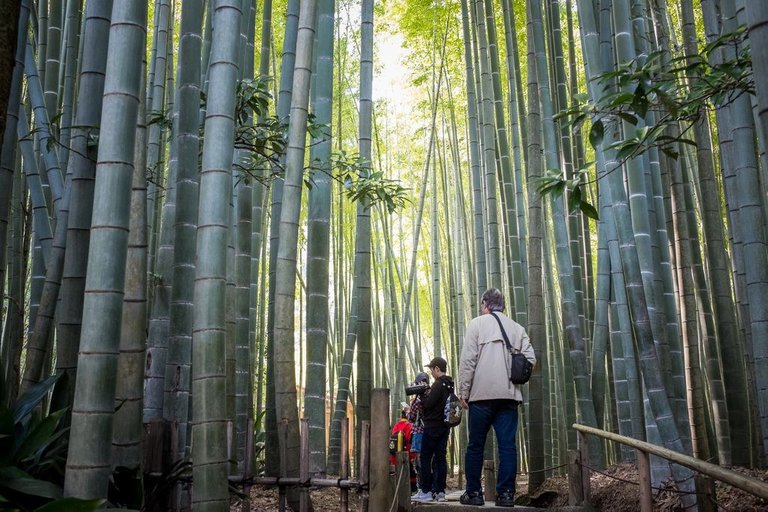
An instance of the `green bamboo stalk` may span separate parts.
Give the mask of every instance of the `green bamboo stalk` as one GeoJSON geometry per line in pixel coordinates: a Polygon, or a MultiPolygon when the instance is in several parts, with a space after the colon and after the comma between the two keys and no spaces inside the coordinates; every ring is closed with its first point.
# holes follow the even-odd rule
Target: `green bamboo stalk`
{"type": "MultiPolygon", "coordinates": [[[[563,310],[562,314],[567,343],[569,349],[576,390],[576,399],[581,421],[590,424],[596,424],[595,411],[588,382],[586,349],[579,319],[579,309],[576,303],[575,285],[571,267],[572,263],[568,245],[568,234],[566,230],[564,197],[552,198],[551,203],[556,249],[558,280],[560,287],[560,300],[563,310]]],[[[533,38],[537,64],[537,76],[541,93],[541,101],[545,165],[549,169],[559,169],[559,164],[548,73],[546,58],[540,5],[535,2],[529,5],[529,37],[533,38]]],[[[599,442],[593,442],[590,446],[590,458],[593,464],[604,465],[603,452],[599,442]]]]}
{"type": "Polygon", "coordinates": [[[480,158],[479,140],[478,142],[479,129],[475,83],[475,69],[473,65],[474,61],[472,49],[472,38],[470,32],[470,19],[467,0],[462,0],[461,4],[462,20],[462,31],[464,43],[464,55],[466,74],[469,144],[469,150],[473,196],[472,201],[474,205],[473,221],[476,262],[475,263],[477,282],[475,289],[477,301],[487,287],[486,274],[485,241],[483,234],[483,218],[481,192],[480,158]]]}
{"type": "Polygon", "coordinates": [[[93,144],[94,139],[99,137],[102,108],[102,101],[91,101],[103,95],[112,5],[112,0],[101,2],[88,2],[85,7],[82,41],[83,50],[79,75],[75,119],[71,140],[71,155],[68,167],[72,175],[72,188],[71,207],[68,225],[67,243],[62,280],[61,303],[57,316],[57,344],[56,365],[57,373],[67,375],[69,403],[73,399],[82,322],[84,293],[89,249],[97,150],[97,145],[93,144]]]}
{"type": "Polygon", "coordinates": [[[316,61],[313,79],[313,110],[316,122],[322,126],[328,126],[313,141],[310,150],[310,162],[316,167],[313,176],[313,184],[309,192],[307,258],[307,365],[305,395],[305,412],[308,420],[310,453],[310,472],[315,475],[324,475],[326,471],[325,459],[326,361],[326,352],[329,338],[328,333],[329,305],[328,295],[329,283],[329,270],[331,198],[330,161],[332,145],[332,136],[330,128],[332,120],[333,88],[334,16],[335,0],[327,0],[318,3],[317,12],[316,61]]]}
{"type": "MultiPolygon", "coordinates": [[[[691,169],[699,186],[700,212],[710,285],[717,315],[716,321],[717,333],[721,346],[724,340],[731,340],[729,348],[719,351],[722,363],[727,412],[732,444],[732,454],[720,453],[720,463],[726,463],[730,460],[738,464],[749,464],[749,421],[745,416],[749,411],[746,401],[748,396],[746,378],[740,355],[744,352],[743,342],[737,324],[732,296],[730,273],[724,239],[720,194],[716,180],[710,133],[709,118],[703,115],[694,125],[694,138],[697,144],[696,157],[697,165],[691,169]]],[[[683,40],[688,56],[697,53],[692,0],[683,0],[681,6],[683,40]]]]}
{"type": "Polygon", "coordinates": [[[188,455],[190,423],[189,396],[191,385],[191,351],[196,245],[196,233],[198,208],[199,130],[201,42],[203,0],[188,0],[182,4],[175,105],[177,112],[177,127],[174,142],[177,146],[176,205],[172,280],[169,319],[169,337],[164,380],[163,417],[178,424],[178,445],[171,448],[180,459],[188,455]]]}
{"type": "MultiPolygon", "coordinates": [[[[147,183],[145,171],[146,147],[146,135],[144,94],[140,94],[141,102],[138,109],[134,154],[135,161],[132,178],[125,278],[125,294],[123,300],[121,337],[120,341],[115,394],[115,418],[112,435],[113,466],[126,468],[132,472],[132,478],[140,483],[143,476],[141,471],[144,454],[142,442],[144,437],[143,414],[144,375],[146,358],[147,300],[147,260],[146,203],[147,183]]],[[[144,74],[142,69],[142,82],[144,74]]]]}
{"type": "MultiPolygon", "coordinates": [[[[22,95],[23,63],[23,52],[26,47],[27,27],[30,14],[27,0],[19,5],[17,16],[18,32],[16,39],[16,49],[8,91],[8,103],[0,122],[2,129],[2,144],[0,148],[0,246],[6,247],[8,238],[8,224],[15,169],[17,160],[17,137],[18,113],[22,95]]],[[[7,255],[4,251],[0,251],[0,292],[4,297],[6,282],[6,261],[7,255]]],[[[9,383],[9,359],[4,359],[4,382],[9,383]]],[[[10,390],[6,385],[2,403],[8,404],[13,397],[9,394],[10,390]]],[[[17,388],[18,382],[12,387],[17,388]]]]}
{"type": "Polygon", "coordinates": [[[485,226],[487,232],[488,274],[490,287],[501,288],[501,257],[497,207],[498,205],[496,167],[497,160],[494,119],[494,98],[486,24],[485,18],[480,0],[473,0],[475,15],[476,34],[478,38],[480,78],[481,88],[479,89],[482,121],[480,134],[483,146],[483,160],[484,180],[483,185],[486,192],[484,199],[484,206],[486,211],[485,226]]]}
{"type": "Polygon", "coordinates": [[[216,0],[213,11],[213,35],[208,76],[210,90],[217,90],[217,94],[208,96],[205,124],[198,206],[198,222],[196,244],[197,262],[195,270],[192,345],[192,438],[193,479],[196,483],[192,497],[192,508],[196,511],[223,511],[229,508],[228,490],[227,415],[226,403],[225,350],[226,341],[225,328],[226,243],[230,225],[230,201],[232,182],[235,94],[238,73],[237,50],[241,12],[241,0],[216,0]]]}
{"type": "MultiPolygon", "coordinates": [[[[314,25],[316,2],[309,1],[301,3],[296,44],[296,57],[291,92],[290,119],[285,164],[285,177],[279,228],[279,243],[275,273],[274,350],[275,401],[277,418],[287,422],[287,434],[279,438],[281,450],[281,469],[289,476],[298,476],[299,466],[299,427],[296,390],[294,337],[295,321],[294,313],[299,219],[302,193],[311,68],[315,30],[314,25]]],[[[289,492],[289,499],[293,506],[298,504],[297,492],[289,492]]]]}
{"type": "MultiPolygon", "coordinates": [[[[279,472],[279,460],[277,423],[275,397],[275,364],[274,325],[276,278],[276,262],[279,249],[279,226],[283,197],[283,180],[279,177],[271,183],[271,193],[269,243],[269,305],[267,320],[267,371],[265,431],[267,440],[265,452],[266,474],[277,476],[279,472]]],[[[283,123],[287,123],[290,110],[295,59],[300,0],[290,0],[287,4],[279,85],[276,110],[277,118],[283,123]]],[[[280,169],[272,168],[273,172],[279,174],[280,169]]],[[[285,160],[281,158],[281,163],[285,160]]]]}
{"type": "Polygon", "coordinates": [[[64,487],[64,495],[87,499],[106,498],[111,465],[110,450],[116,381],[117,355],[121,329],[120,318],[122,306],[128,231],[128,214],[133,166],[135,132],[141,76],[141,56],[146,34],[146,2],[124,1],[116,4],[113,12],[102,115],[92,232],[85,295],[82,334],[76,386],[64,487]]]}
{"type": "Polygon", "coordinates": [[[529,491],[539,487],[546,476],[543,472],[545,465],[545,419],[551,415],[544,415],[544,398],[545,386],[550,383],[543,371],[551,366],[546,364],[548,358],[547,349],[547,334],[545,313],[542,240],[544,235],[543,212],[543,201],[536,187],[537,180],[543,175],[543,165],[541,141],[540,135],[542,131],[539,107],[539,91],[537,75],[537,64],[531,38],[529,38],[529,49],[527,58],[528,74],[528,131],[531,135],[528,139],[526,176],[528,200],[528,264],[527,268],[528,280],[528,310],[526,330],[536,349],[539,371],[535,372],[529,385],[529,414],[528,426],[530,430],[529,491]]]}
{"type": "Polygon", "coordinates": [[[62,56],[63,66],[60,72],[63,91],[61,102],[61,116],[59,137],[60,141],[59,157],[62,170],[66,175],[70,174],[68,169],[70,154],[70,147],[72,131],[72,124],[74,115],[75,83],[78,70],[78,64],[82,9],[81,3],[77,0],[67,0],[66,7],[64,31],[64,42],[62,46],[62,56]]]}
{"type": "Polygon", "coordinates": [[[505,245],[509,253],[508,272],[509,287],[513,292],[507,295],[510,299],[508,305],[510,311],[514,311],[515,319],[523,325],[527,325],[527,309],[525,305],[525,291],[520,250],[519,232],[516,218],[517,210],[513,164],[511,160],[504,108],[503,94],[501,86],[499,56],[495,23],[495,16],[492,0],[484,0],[486,21],[485,22],[488,33],[488,50],[489,50],[496,132],[496,145],[498,149],[498,162],[500,169],[502,188],[500,196],[502,206],[504,210],[503,216],[506,239],[505,245]]]}
{"type": "Polygon", "coordinates": [[[60,83],[60,78],[59,74],[62,63],[60,59],[62,46],[63,4],[61,0],[49,0],[49,13],[47,26],[46,47],[46,54],[40,54],[40,60],[45,60],[45,81],[43,82],[46,108],[50,117],[56,115],[59,103],[58,98],[60,83]]]}
{"type": "Polygon", "coordinates": [[[8,259],[8,265],[7,310],[2,335],[2,341],[0,349],[0,360],[2,360],[2,394],[0,398],[0,403],[7,407],[15,403],[19,388],[20,359],[23,345],[24,323],[24,299],[26,287],[23,277],[26,275],[28,242],[31,231],[31,219],[29,215],[24,216],[23,212],[25,189],[21,173],[16,173],[12,188],[13,194],[11,199],[9,244],[7,253],[8,259]]]}

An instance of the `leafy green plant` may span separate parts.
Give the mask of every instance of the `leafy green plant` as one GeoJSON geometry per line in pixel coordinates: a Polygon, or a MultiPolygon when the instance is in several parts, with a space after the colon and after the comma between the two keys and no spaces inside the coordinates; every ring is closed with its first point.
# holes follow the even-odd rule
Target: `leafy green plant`
{"type": "Polygon", "coordinates": [[[566,119],[574,130],[581,130],[587,120],[591,120],[588,141],[595,149],[601,145],[607,125],[618,120],[625,123],[625,138],[613,144],[609,149],[616,149],[619,162],[639,155],[654,146],[672,158],[679,157],[675,147],[679,143],[696,145],[684,135],[696,120],[713,108],[723,107],[743,93],[754,94],[750,47],[745,43],[746,29],[743,25],[734,32],[726,34],[709,43],[697,55],[683,55],[666,60],[668,52],[661,50],[619,65],[616,70],[599,75],[596,79],[603,87],[603,94],[591,104],[584,95],[576,95],[577,104],[572,108],[558,113],[556,119],[566,119]],[[716,63],[713,56],[726,51],[733,56],[716,63]],[[667,129],[673,126],[681,126],[680,135],[672,136],[667,129]],[[649,113],[654,113],[656,121],[652,126],[647,123],[649,113]],[[628,124],[637,127],[634,132],[628,129],[628,124]]]}
{"type": "Polygon", "coordinates": [[[85,511],[96,510],[105,500],[84,500],[62,497],[62,486],[66,453],[68,428],[63,427],[62,423],[66,410],[62,409],[44,414],[42,405],[49,392],[59,380],[58,376],[52,376],[45,381],[31,387],[18,401],[12,410],[0,405],[0,509],[10,510],[54,512],[59,511],[85,511]]]}
{"type": "MultiPolygon", "coordinates": [[[[746,42],[746,28],[742,26],[733,32],[725,34],[705,45],[698,54],[669,57],[669,52],[660,50],[619,65],[617,69],[600,75],[594,79],[602,88],[602,95],[590,102],[586,94],[576,94],[574,106],[557,114],[554,119],[568,124],[576,134],[588,129],[589,144],[596,149],[614,150],[618,168],[626,161],[655,148],[674,160],[679,157],[680,144],[695,146],[695,142],[687,136],[694,123],[713,109],[726,105],[742,94],[754,94],[750,47],[746,42]],[[615,127],[616,123],[622,123],[624,137],[603,148],[604,135],[615,127]],[[730,57],[715,59],[720,54],[730,57]]],[[[584,168],[569,180],[558,170],[551,170],[543,177],[540,189],[541,194],[559,194],[569,190],[568,204],[572,212],[579,209],[587,216],[597,218],[596,209],[584,201],[583,186],[590,183],[584,168]]]]}

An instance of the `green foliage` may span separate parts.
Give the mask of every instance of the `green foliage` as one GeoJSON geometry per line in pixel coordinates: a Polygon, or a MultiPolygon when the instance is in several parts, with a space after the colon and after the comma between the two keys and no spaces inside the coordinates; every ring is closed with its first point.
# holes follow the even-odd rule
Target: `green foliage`
{"type": "Polygon", "coordinates": [[[569,213],[580,211],[588,217],[597,220],[599,219],[598,212],[594,206],[585,200],[584,188],[590,183],[588,171],[590,166],[594,163],[590,162],[576,172],[574,178],[566,180],[563,174],[559,169],[549,169],[545,172],[543,177],[539,178],[540,182],[538,190],[541,195],[549,194],[554,198],[558,197],[568,190],[567,200],[569,213]]]}
{"type": "Polygon", "coordinates": [[[695,144],[685,135],[695,121],[712,109],[726,105],[743,93],[754,93],[750,48],[745,42],[746,30],[743,26],[734,32],[726,34],[705,46],[699,54],[679,56],[665,61],[668,52],[661,50],[623,64],[615,70],[600,75],[596,79],[603,87],[603,94],[591,103],[583,96],[576,96],[577,105],[561,112],[555,118],[567,121],[575,130],[579,130],[590,118],[589,142],[596,149],[601,146],[607,126],[619,121],[624,123],[624,138],[605,149],[615,149],[620,163],[655,147],[673,159],[679,157],[678,144],[695,144]],[[647,125],[648,113],[655,113],[655,124],[647,125]],[[714,56],[728,53],[734,55],[728,59],[713,59],[714,56]],[[723,62],[711,64],[718,60],[723,62]]]}
{"type": "MultiPolygon", "coordinates": [[[[267,116],[272,98],[266,79],[256,79],[239,82],[237,92],[235,148],[245,151],[245,158],[234,164],[249,177],[265,184],[277,177],[282,177],[284,171],[281,160],[286,151],[288,124],[274,116],[267,116]]],[[[397,181],[385,178],[382,172],[371,172],[369,166],[360,158],[341,151],[333,154],[329,162],[313,161],[305,171],[304,182],[308,188],[312,186],[314,172],[323,172],[342,184],[346,196],[354,201],[365,200],[370,205],[381,201],[391,212],[406,203],[406,190],[397,181]]],[[[330,132],[330,126],[316,122],[314,115],[309,114],[307,132],[312,140],[324,139],[330,132]]]]}
{"type": "MultiPolygon", "coordinates": [[[[66,461],[67,430],[62,424],[65,409],[46,414],[41,413],[43,401],[54,386],[60,380],[58,376],[51,376],[45,381],[31,387],[18,401],[12,410],[0,405],[0,501],[2,509],[45,512],[66,511],[85,511],[96,510],[105,500],[83,500],[72,498],[62,498],[63,469],[66,461]]],[[[67,385],[62,378],[59,385],[67,385]]]]}
{"type": "Polygon", "coordinates": [[[369,207],[377,203],[382,203],[390,213],[406,205],[409,201],[406,188],[400,185],[400,181],[386,178],[382,171],[371,171],[369,163],[357,155],[349,154],[344,151],[332,152],[330,165],[315,159],[309,168],[309,172],[305,176],[305,184],[311,188],[312,184],[312,176],[314,172],[324,172],[341,184],[345,195],[353,201],[363,200],[369,207]]]}
{"type": "MultiPolygon", "coordinates": [[[[732,33],[726,34],[708,44],[696,55],[686,55],[665,60],[669,52],[661,50],[623,64],[615,70],[599,75],[596,79],[602,86],[602,95],[591,103],[585,94],[574,95],[575,106],[560,112],[554,119],[567,123],[578,134],[590,120],[588,139],[594,149],[615,150],[618,165],[653,148],[674,159],[678,157],[681,144],[696,145],[686,134],[700,117],[707,115],[710,109],[722,107],[743,93],[754,94],[750,48],[745,42],[746,30],[743,26],[732,33]],[[623,124],[623,138],[603,148],[604,134],[619,122],[623,124]],[[712,59],[717,55],[730,53],[733,57],[726,59],[712,59]],[[655,124],[648,124],[649,113],[654,113],[655,124]]],[[[560,171],[551,171],[541,180],[540,193],[557,195],[569,190],[568,205],[571,211],[580,210],[590,218],[597,218],[597,212],[593,206],[584,201],[583,186],[589,182],[583,168],[574,179],[566,180],[560,171]]]]}

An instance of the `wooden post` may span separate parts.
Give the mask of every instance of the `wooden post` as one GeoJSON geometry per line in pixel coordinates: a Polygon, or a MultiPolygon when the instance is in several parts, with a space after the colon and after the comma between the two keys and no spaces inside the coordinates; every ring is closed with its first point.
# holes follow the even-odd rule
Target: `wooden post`
{"type": "Polygon", "coordinates": [[[699,509],[703,512],[717,512],[716,499],[716,489],[714,480],[703,474],[697,473],[696,476],[696,486],[699,498],[699,509]]]}
{"type": "MultiPolygon", "coordinates": [[[[166,423],[169,430],[170,444],[168,450],[169,456],[168,467],[170,467],[180,459],[178,447],[179,442],[178,435],[178,421],[171,421],[166,423]]],[[[182,484],[179,480],[173,487],[170,492],[169,501],[169,509],[173,512],[178,512],[181,508],[181,502],[182,484]]]]}
{"type": "Polygon", "coordinates": [[[396,455],[396,472],[395,470],[396,480],[397,512],[408,512],[410,509],[410,466],[409,453],[406,451],[399,451],[396,455]]]}
{"type": "Polygon", "coordinates": [[[144,424],[145,432],[144,467],[144,471],[152,475],[161,475],[164,470],[163,464],[164,450],[164,420],[155,420],[144,424]]]}
{"type": "MultiPolygon", "coordinates": [[[[308,433],[308,421],[305,417],[300,420],[300,458],[300,479],[302,483],[309,482],[309,457],[310,455],[308,433]]],[[[310,509],[310,503],[309,488],[302,485],[300,495],[300,512],[308,512],[310,509]]]]}
{"type": "MultiPolygon", "coordinates": [[[[280,444],[279,452],[280,460],[280,477],[284,479],[287,475],[287,470],[285,462],[286,460],[286,452],[288,425],[288,420],[284,418],[278,427],[278,435],[285,441],[280,444]]],[[[283,485],[278,485],[279,495],[279,512],[286,512],[286,503],[287,499],[286,492],[286,487],[283,485]]]]}
{"type": "Polygon", "coordinates": [[[361,491],[359,504],[360,512],[368,512],[369,499],[370,469],[370,453],[369,453],[371,442],[371,422],[367,420],[361,423],[360,457],[359,464],[359,475],[358,479],[360,484],[361,491]]]}
{"type": "Polygon", "coordinates": [[[568,450],[569,473],[569,499],[568,504],[574,506],[579,505],[584,501],[583,490],[582,468],[580,458],[580,452],[577,450],[568,450]]]}
{"type": "Polygon", "coordinates": [[[494,502],[496,497],[496,484],[497,482],[495,470],[495,465],[493,460],[485,460],[483,463],[484,487],[484,496],[486,501],[494,502]]]}
{"type": "MultiPolygon", "coordinates": [[[[348,418],[343,418],[341,422],[340,466],[340,471],[339,476],[341,480],[346,480],[349,476],[348,453],[348,447],[349,425],[348,418]]],[[[340,512],[348,512],[348,489],[342,487],[340,490],[340,512]]]]}
{"type": "Polygon", "coordinates": [[[653,508],[653,502],[651,484],[651,475],[649,454],[639,449],[636,449],[639,480],[640,506],[641,512],[651,512],[653,508]]]}
{"type": "Polygon", "coordinates": [[[582,486],[583,504],[587,506],[590,502],[590,481],[589,458],[588,442],[587,435],[579,431],[579,440],[580,460],[582,468],[581,472],[582,482],[582,486]]]}
{"type": "Polygon", "coordinates": [[[254,427],[253,418],[247,417],[245,447],[245,457],[243,471],[244,484],[243,493],[245,497],[243,501],[243,510],[250,510],[250,495],[252,474],[253,462],[253,441],[254,427]]]}
{"type": "Polygon", "coordinates": [[[389,389],[383,388],[374,388],[371,393],[371,410],[369,458],[370,472],[370,506],[373,511],[385,511],[389,509],[391,499],[393,495],[389,479],[389,451],[388,446],[390,427],[389,402],[389,389]]]}

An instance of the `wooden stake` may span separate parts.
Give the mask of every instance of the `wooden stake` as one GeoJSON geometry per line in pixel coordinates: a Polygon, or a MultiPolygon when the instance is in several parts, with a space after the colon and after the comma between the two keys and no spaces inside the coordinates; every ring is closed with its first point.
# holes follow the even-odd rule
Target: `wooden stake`
{"type": "MultiPolygon", "coordinates": [[[[340,472],[339,476],[341,480],[347,479],[349,475],[348,443],[349,429],[349,423],[348,418],[343,418],[341,422],[341,445],[340,468],[340,472]]],[[[345,488],[340,488],[340,512],[348,512],[348,490],[345,488]]]]}
{"type": "MultiPolygon", "coordinates": [[[[309,460],[310,452],[309,447],[308,422],[306,418],[301,418],[300,443],[300,451],[301,455],[300,462],[300,479],[302,483],[309,481],[309,460]]],[[[310,509],[310,499],[308,487],[302,487],[300,495],[300,512],[308,512],[310,509]]]]}
{"type": "Polygon", "coordinates": [[[653,502],[651,484],[651,472],[650,467],[649,454],[638,449],[636,450],[639,481],[640,505],[641,512],[651,512],[653,508],[653,502]]]}

